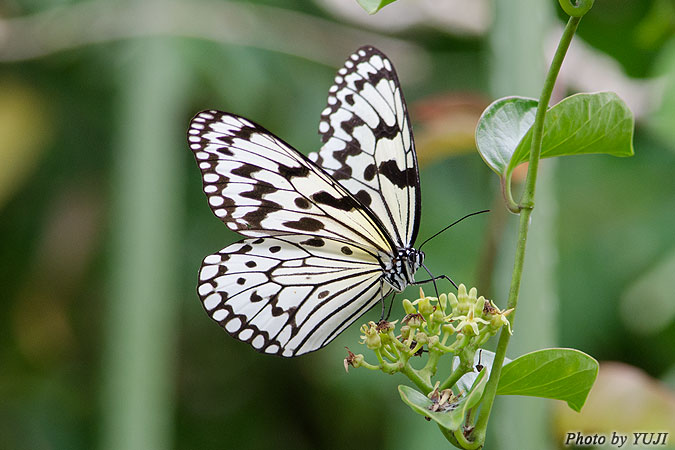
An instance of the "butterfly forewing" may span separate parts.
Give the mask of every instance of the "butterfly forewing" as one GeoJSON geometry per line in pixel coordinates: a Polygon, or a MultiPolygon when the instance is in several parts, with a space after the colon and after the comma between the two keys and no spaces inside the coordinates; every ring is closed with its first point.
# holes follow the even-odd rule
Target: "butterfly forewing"
{"type": "Polygon", "coordinates": [[[247,236],[267,236],[280,233],[296,233],[303,232],[322,237],[361,242],[381,251],[390,251],[391,246],[386,235],[374,221],[369,212],[343,187],[296,150],[257,124],[235,115],[216,111],[203,111],[193,118],[188,133],[188,140],[202,172],[203,187],[212,210],[230,229],[247,236]]]}
{"type": "Polygon", "coordinates": [[[200,273],[198,291],[207,313],[233,336],[250,344],[259,351],[286,356],[295,356],[315,350],[325,345],[390,291],[388,287],[381,293],[381,268],[372,255],[362,248],[335,240],[299,235],[284,235],[275,237],[246,239],[205,258],[200,273]]]}
{"type": "Polygon", "coordinates": [[[373,47],[365,46],[354,53],[339,71],[329,92],[328,105],[322,113],[319,130],[324,143],[320,152],[308,155],[375,213],[399,248],[404,248],[413,245],[419,228],[420,202],[419,177],[413,138],[405,102],[394,68],[386,56],[373,47]]]}

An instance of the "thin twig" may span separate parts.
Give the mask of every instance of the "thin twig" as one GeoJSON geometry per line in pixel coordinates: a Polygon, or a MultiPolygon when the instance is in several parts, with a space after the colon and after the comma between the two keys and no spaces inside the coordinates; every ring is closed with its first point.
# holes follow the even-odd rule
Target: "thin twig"
{"type": "Polygon", "coordinates": [[[197,38],[228,44],[247,46],[274,51],[303,58],[330,66],[339,65],[345,55],[364,44],[371,44],[383,48],[396,64],[403,78],[410,82],[423,79],[431,65],[429,56],[424,49],[402,40],[340,24],[296,11],[263,5],[222,1],[218,2],[205,0],[188,2],[155,0],[146,2],[124,2],[94,1],[60,7],[28,16],[8,19],[0,19],[0,61],[8,62],[35,59],[79,47],[125,39],[156,36],[172,36],[197,38]]]}

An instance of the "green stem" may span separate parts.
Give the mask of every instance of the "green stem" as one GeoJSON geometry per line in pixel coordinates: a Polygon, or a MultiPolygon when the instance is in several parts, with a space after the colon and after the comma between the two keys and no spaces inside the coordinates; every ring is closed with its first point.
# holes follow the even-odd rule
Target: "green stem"
{"type": "Polygon", "coordinates": [[[504,177],[500,177],[500,182],[504,201],[505,201],[508,210],[515,214],[519,213],[521,208],[515,201],[512,196],[511,183],[511,172],[506,169],[506,173],[504,177]]]}
{"type": "Polygon", "coordinates": [[[412,368],[409,364],[405,364],[401,370],[401,372],[405,375],[427,396],[432,390],[432,386],[428,383],[419,375],[418,371],[412,368]]]}
{"type": "Polygon", "coordinates": [[[566,14],[570,15],[571,17],[575,17],[580,18],[588,12],[594,4],[594,0],[577,0],[576,3],[571,0],[559,0],[559,4],[566,14]]]}
{"type": "Polygon", "coordinates": [[[460,442],[456,439],[453,431],[442,426],[442,425],[438,424],[438,426],[440,430],[448,441],[458,448],[464,448],[460,442]]]}
{"type": "Polygon", "coordinates": [[[582,17],[570,17],[564,31],[547,75],[537,109],[533,129],[532,146],[529,160],[529,164],[525,187],[520,203],[521,207],[531,209],[534,207],[534,199],[536,182],[543,138],[544,120],[556,80],[566,53],[580,21],[582,17]]]}
{"type": "Polygon", "coordinates": [[[439,387],[439,390],[443,390],[451,387],[455,385],[460,378],[471,370],[471,365],[467,366],[461,363],[450,375],[447,379],[443,381],[439,387]]]}
{"type": "MultiPolygon", "coordinates": [[[[528,171],[523,194],[520,203],[521,209],[517,245],[512,278],[507,307],[515,309],[517,305],[522,275],[527,238],[531,216],[534,206],[535,187],[543,137],[544,120],[555,82],[572,39],[580,21],[581,17],[571,17],[566,26],[553,59],[543,87],[535,117],[533,128],[532,148],[530,153],[528,171]]],[[[506,351],[510,338],[509,332],[502,329],[492,367],[478,419],[472,437],[473,441],[482,445],[485,439],[487,425],[493,404],[506,351]]],[[[511,325],[515,321],[515,310],[511,316],[511,325]]]]}
{"type": "Polygon", "coordinates": [[[478,442],[469,440],[464,436],[464,432],[462,426],[460,428],[454,431],[453,435],[457,441],[458,441],[462,448],[469,450],[480,448],[482,446],[478,442]]]}
{"type": "Polygon", "coordinates": [[[420,375],[431,378],[436,372],[438,362],[443,353],[440,351],[435,349],[431,349],[429,353],[429,357],[424,367],[420,371],[420,375]]]}

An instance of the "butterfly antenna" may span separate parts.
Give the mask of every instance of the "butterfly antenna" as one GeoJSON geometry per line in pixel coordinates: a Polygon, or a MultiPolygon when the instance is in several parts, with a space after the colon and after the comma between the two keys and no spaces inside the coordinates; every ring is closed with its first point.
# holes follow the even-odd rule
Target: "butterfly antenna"
{"type": "Polygon", "coordinates": [[[435,237],[439,235],[443,232],[460,222],[469,217],[480,214],[490,212],[490,210],[482,210],[480,211],[471,213],[466,215],[447,226],[442,229],[424,241],[424,242],[416,249],[421,250],[422,246],[435,237]]]}

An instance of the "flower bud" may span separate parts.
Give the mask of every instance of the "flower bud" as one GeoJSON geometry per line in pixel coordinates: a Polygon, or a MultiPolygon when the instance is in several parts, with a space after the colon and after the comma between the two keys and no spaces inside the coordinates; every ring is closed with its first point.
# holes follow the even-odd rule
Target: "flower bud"
{"type": "Polygon", "coordinates": [[[447,294],[443,293],[439,295],[438,301],[439,299],[440,309],[445,312],[448,301],[448,297],[447,294]]]}
{"type": "Polygon", "coordinates": [[[459,302],[455,294],[451,293],[448,296],[448,300],[452,310],[454,312],[458,306],[459,302]]]}
{"type": "Polygon", "coordinates": [[[380,348],[382,344],[379,334],[375,333],[374,334],[366,335],[365,340],[365,342],[367,346],[370,350],[374,350],[380,348]]]}
{"type": "Polygon", "coordinates": [[[408,299],[404,299],[402,303],[403,305],[404,311],[408,314],[413,314],[417,313],[417,311],[413,304],[408,299]]]}
{"type": "Polygon", "coordinates": [[[480,296],[476,301],[475,307],[474,309],[479,316],[482,316],[482,314],[486,300],[484,296],[480,296]]]}
{"type": "Polygon", "coordinates": [[[431,303],[431,301],[429,297],[424,297],[419,299],[418,308],[419,312],[424,315],[426,315],[430,314],[434,311],[434,307],[431,303]]]}
{"type": "Polygon", "coordinates": [[[467,293],[466,288],[464,284],[460,284],[458,288],[458,292],[457,296],[459,299],[461,301],[467,297],[467,293]]]}
{"type": "Polygon", "coordinates": [[[431,320],[436,323],[443,323],[445,319],[445,317],[441,309],[437,309],[432,313],[431,318],[431,320]]]}
{"type": "Polygon", "coordinates": [[[428,341],[428,337],[425,333],[421,332],[418,332],[415,336],[414,340],[418,343],[423,345],[427,343],[428,341]]]}

